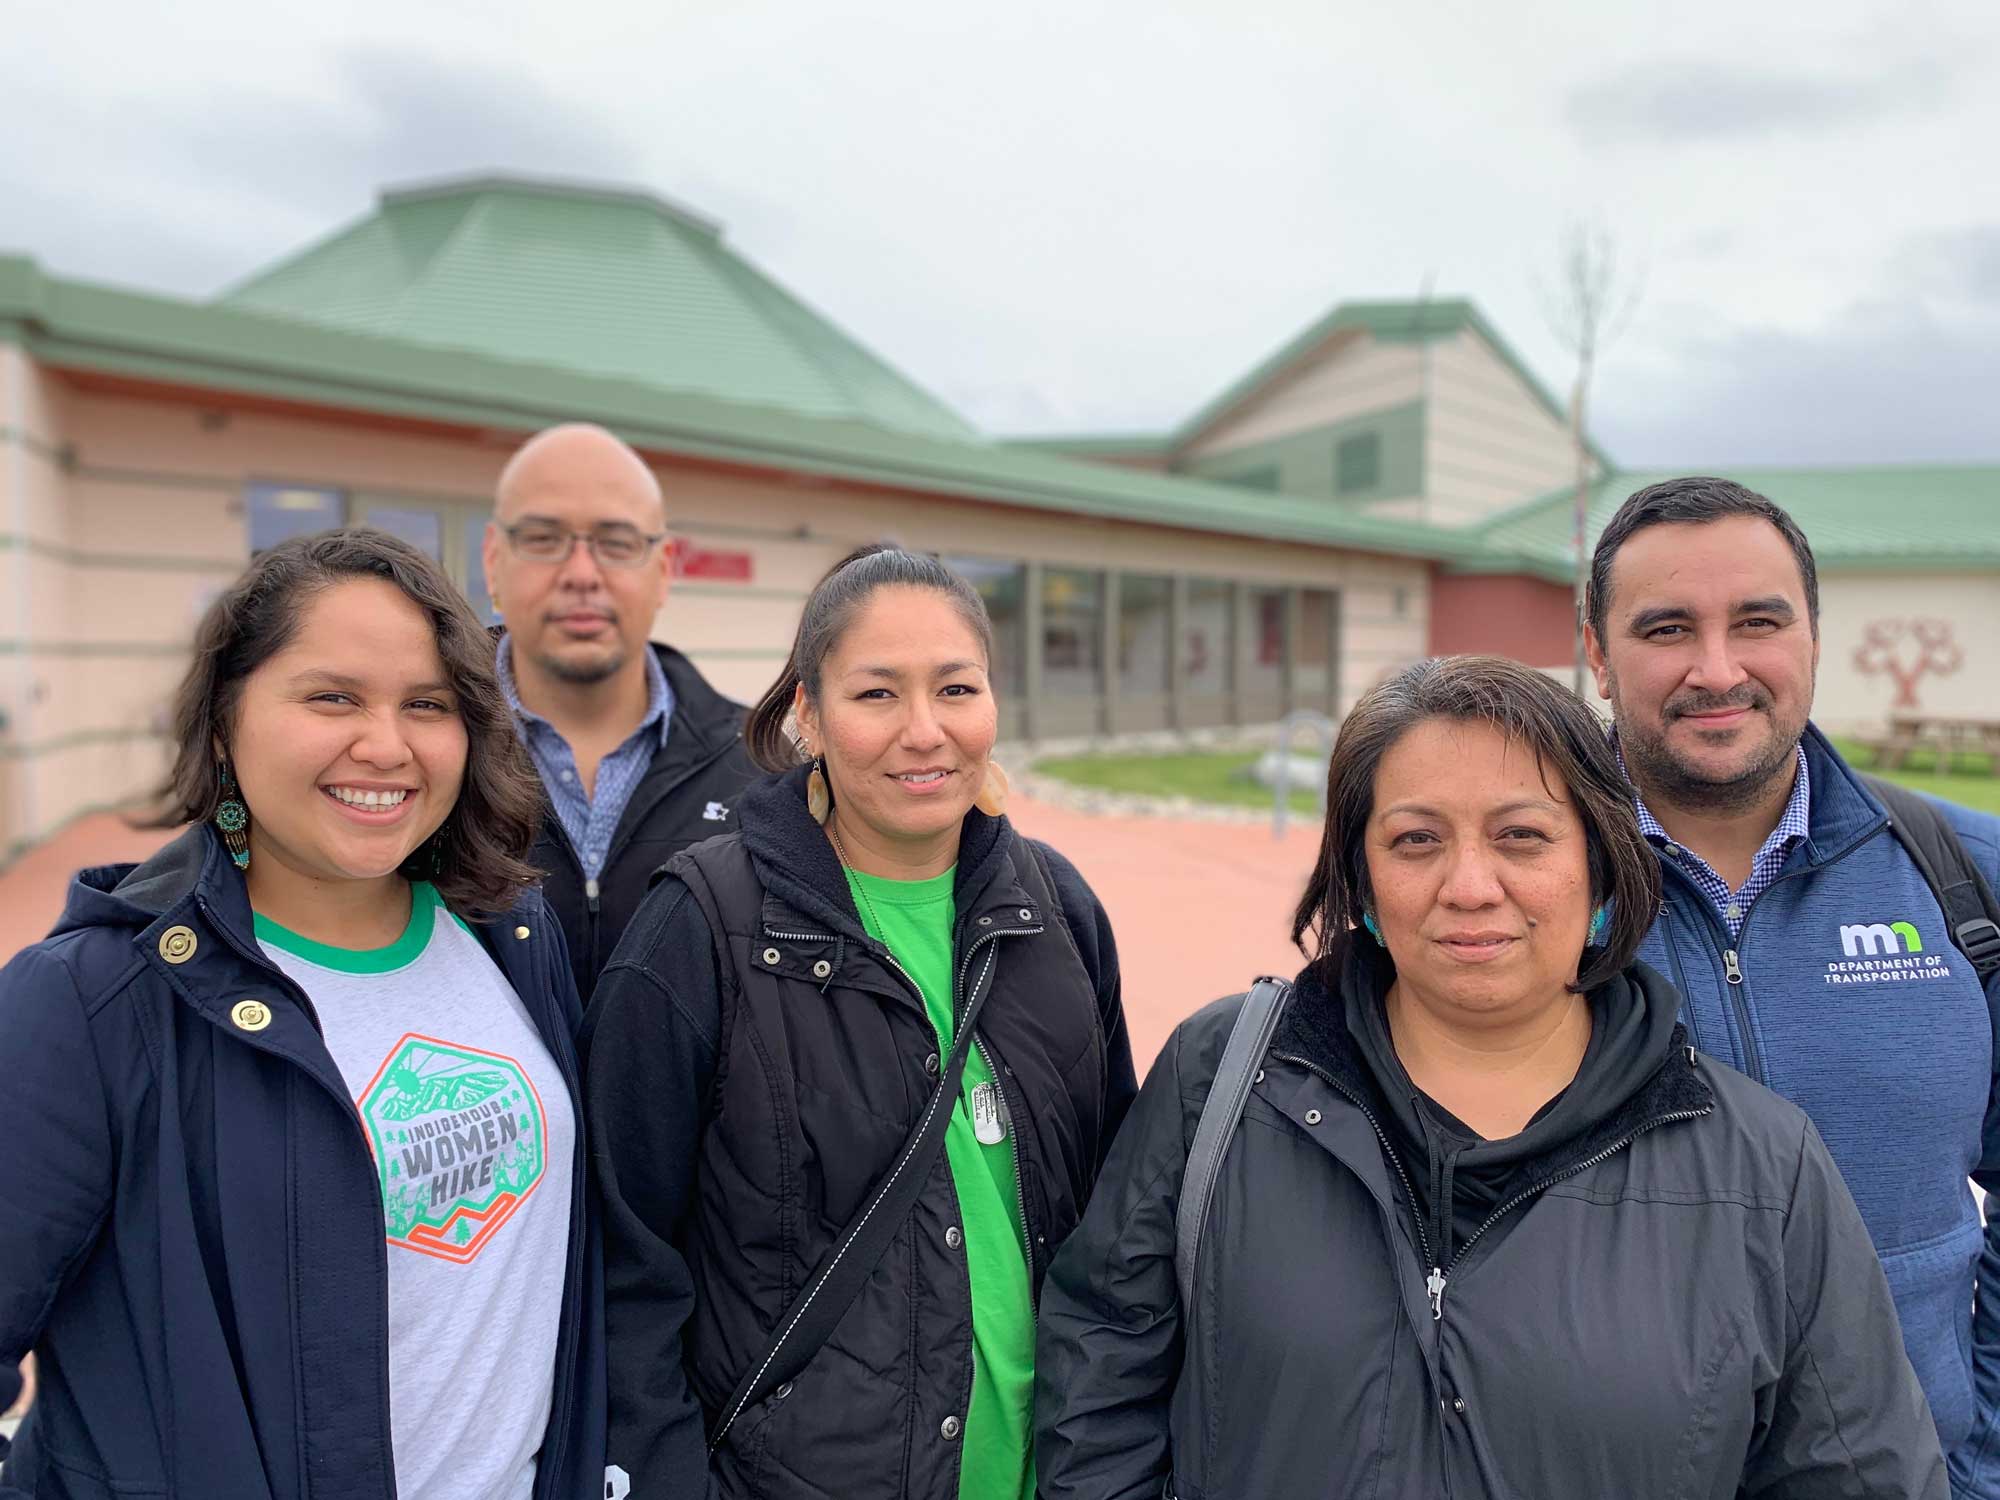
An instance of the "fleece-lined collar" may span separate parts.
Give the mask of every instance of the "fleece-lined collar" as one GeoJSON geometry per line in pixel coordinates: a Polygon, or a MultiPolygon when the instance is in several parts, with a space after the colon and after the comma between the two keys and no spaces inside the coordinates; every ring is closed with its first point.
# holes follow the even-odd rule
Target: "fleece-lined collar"
{"type": "MultiPolygon", "coordinates": [[[[739,825],[743,841],[767,893],[766,927],[774,925],[768,899],[774,898],[840,936],[872,949],[838,858],[822,827],[808,813],[804,794],[809,769],[803,766],[753,783],[739,798],[739,825]]],[[[954,908],[960,926],[999,902],[1031,910],[1036,906],[1011,878],[1011,857],[1017,836],[1005,817],[991,818],[973,808],[962,823],[954,887],[954,908]]]]}

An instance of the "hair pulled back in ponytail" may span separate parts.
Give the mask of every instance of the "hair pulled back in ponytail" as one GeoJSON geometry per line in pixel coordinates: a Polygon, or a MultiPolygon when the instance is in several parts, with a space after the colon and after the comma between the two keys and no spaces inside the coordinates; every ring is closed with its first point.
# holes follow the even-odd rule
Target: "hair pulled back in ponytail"
{"type": "Polygon", "coordinates": [[[836,563],[815,586],[804,605],[791,651],[780,675],[749,712],[744,741],[752,760],[765,771],[778,772],[802,763],[805,758],[786,728],[800,685],[809,699],[818,701],[823,665],[862,607],[879,589],[896,586],[926,588],[945,595],[980,642],[990,664],[993,641],[992,627],[983,599],[968,582],[933,555],[908,551],[884,542],[861,546],[836,563]]]}

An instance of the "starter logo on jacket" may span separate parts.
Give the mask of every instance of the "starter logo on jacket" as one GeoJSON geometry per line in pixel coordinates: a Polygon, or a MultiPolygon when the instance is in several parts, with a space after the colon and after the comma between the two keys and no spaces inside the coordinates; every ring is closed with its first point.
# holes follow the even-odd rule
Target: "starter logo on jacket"
{"type": "Polygon", "coordinates": [[[512,1058],[412,1033],[401,1037],[357,1103],[378,1167],[389,1243],[459,1264],[472,1260],[539,1185],[546,1162],[546,1123],[541,1101],[522,1067],[512,1058]]]}
{"type": "Polygon", "coordinates": [[[1825,980],[1828,984],[1878,983],[1949,978],[1951,972],[1945,954],[1926,952],[1919,928],[1907,920],[1843,923],[1838,929],[1842,958],[1827,962],[1825,980]]]}

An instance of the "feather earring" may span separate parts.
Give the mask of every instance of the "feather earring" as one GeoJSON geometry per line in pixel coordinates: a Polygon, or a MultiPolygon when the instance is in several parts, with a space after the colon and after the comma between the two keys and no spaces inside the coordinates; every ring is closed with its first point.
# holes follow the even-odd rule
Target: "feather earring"
{"type": "Polygon", "coordinates": [[[997,818],[1004,814],[1010,788],[1009,780],[1003,768],[995,761],[989,759],[983,784],[974,801],[974,806],[985,815],[997,818]]]}
{"type": "Polygon", "coordinates": [[[823,756],[815,759],[806,783],[806,801],[809,814],[817,824],[825,825],[830,815],[832,803],[830,790],[824,771],[823,756]]]}

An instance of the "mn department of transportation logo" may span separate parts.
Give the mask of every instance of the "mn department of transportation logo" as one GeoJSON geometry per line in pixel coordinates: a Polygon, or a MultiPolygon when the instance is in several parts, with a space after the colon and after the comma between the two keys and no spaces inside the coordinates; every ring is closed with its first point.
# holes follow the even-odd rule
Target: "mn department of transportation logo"
{"type": "Polygon", "coordinates": [[[1831,984],[1877,983],[1949,978],[1951,970],[1944,954],[1927,953],[1920,930],[1908,920],[1843,923],[1837,928],[1842,958],[1826,962],[1825,982],[1831,984]]]}
{"type": "Polygon", "coordinates": [[[511,1058],[412,1033],[401,1037],[357,1103],[378,1166],[389,1243],[458,1263],[471,1261],[537,1187],[544,1173],[547,1128],[540,1099],[521,1066],[511,1058]]]}

